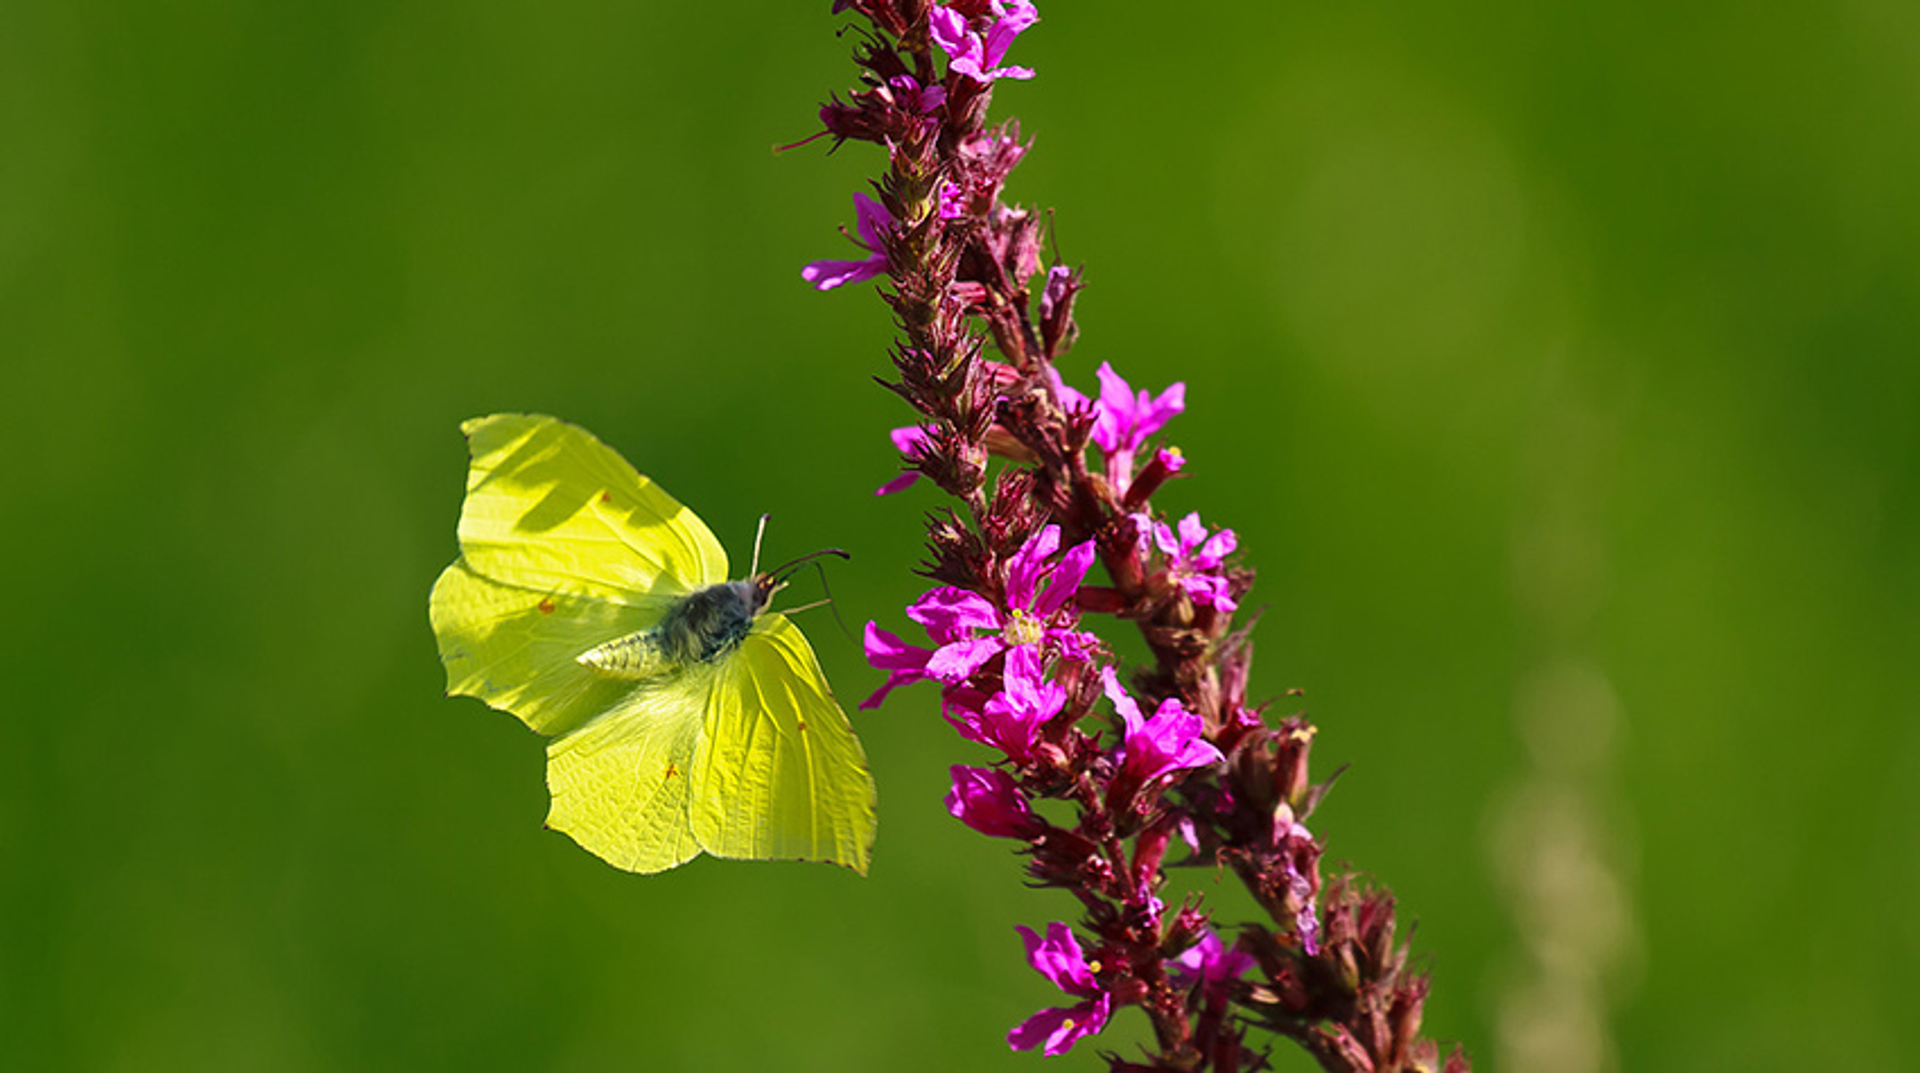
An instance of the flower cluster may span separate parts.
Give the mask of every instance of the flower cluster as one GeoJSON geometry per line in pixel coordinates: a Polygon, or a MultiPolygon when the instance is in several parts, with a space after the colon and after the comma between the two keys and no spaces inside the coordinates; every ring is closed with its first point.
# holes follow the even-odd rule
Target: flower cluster
{"type": "Polygon", "coordinates": [[[873,709],[899,688],[927,682],[959,737],[985,750],[977,762],[952,766],[947,809],[971,830],[1018,843],[1032,883],[1070,891],[1084,911],[1078,922],[1019,929],[1030,965],[1071,1000],[1036,1012],[1007,1035],[1011,1047],[1061,1055],[1131,1006],[1147,1015],[1155,1038],[1145,1065],[1109,1056],[1114,1069],[1242,1070],[1265,1065],[1243,1037],[1253,1024],[1296,1040],[1330,1070],[1438,1070],[1436,1048],[1416,1035],[1427,981],[1406,971],[1388,905],[1344,878],[1323,884],[1319,842],[1306,824],[1327,788],[1307,775],[1313,727],[1297,716],[1270,727],[1247,696],[1252,641],[1233,619],[1254,578],[1238,561],[1238,536],[1191,513],[1171,521],[1152,500],[1189,462],[1162,437],[1187,406],[1185,383],[1141,391],[1102,361],[1090,395],[1070,385],[1058,366],[1079,336],[1073,313],[1081,272],[1044,262],[1039,214],[1003,201],[1006,180],[1028,151],[1013,123],[989,129],[985,119],[995,86],[1035,75],[1008,58],[1039,16],[1031,0],[838,0],[870,25],[856,49],[862,86],[820,108],[824,136],[882,147],[888,168],[856,201],[857,259],[812,262],[802,277],[821,291],[875,278],[900,330],[889,387],[915,411],[890,437],[903,469],[876,492],[894,495],[924,479],[954,504],[928,516],[927,590],[905,609],[911,639],[869,621],[865,653],[887,679],[861,706],[873,709]],[[1168,851],[1237,876],[1266,915],[1226,942],[1196,895],[1166,904],[1168,851]],[[1099,627],[1124,622],[1140,631],[1151,664],[1124,677],[1099,627]],[[1040,798],[1068,803],[1063,813],[1034,808],[1040,798]]]}

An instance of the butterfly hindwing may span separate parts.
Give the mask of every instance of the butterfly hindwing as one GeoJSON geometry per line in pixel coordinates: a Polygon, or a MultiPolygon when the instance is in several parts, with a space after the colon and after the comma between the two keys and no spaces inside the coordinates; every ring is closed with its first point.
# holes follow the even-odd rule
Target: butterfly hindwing
{"type": "Polygon", "coordinates": [[[706,731],[695,759],[691,819],[695,834],[705,850],[720,857],[830,861],[866,874],[875,831],[874,789],[863,752],[842,709],[833,698],[805,636],[783,615],[765,614],[736,649],[724,658],[705,711],[706,731]]]}
{"type": "Polygon", "coordinates": [[[632,686],[593,673],[577,661],[578,655],[611,638],[650,628],[658,622],[672,598],[630,596],[624,602],[536,591],[503,584],[478,574],[462,559],[447,568],[434,586],[429,606],[450,694],[475,696],[493,707],[513,713],[533,729],[548,735],[566,732],[611,709],[632,686]]]}
{"type": "Polygon", "coordinates": [[[547,779],[552,801],[546,824],[618,868],[652,874],[679,865],[699,854],[702,848],[690,825],[691,774],[702,733],[702,715],[716,669],[705,665],[628,690],[620,702],[603,717],[549,743],[547,779]]]}

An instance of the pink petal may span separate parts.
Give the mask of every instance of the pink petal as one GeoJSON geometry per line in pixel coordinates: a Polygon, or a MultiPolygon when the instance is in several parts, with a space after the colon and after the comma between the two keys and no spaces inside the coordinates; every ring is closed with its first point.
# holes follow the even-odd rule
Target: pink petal
{"type": "Polygon", "coordinates": [[[1103,993],[1092,999],[1070,1008],[1053,1008],[1040,1011],[1009,1033],[1008,1042],[1015,1050],[1029,1050],[1044,1042],[1043,1053],[1049,1056],[1064,1054],[1080,1039],[1097,1033],[1103,1029],[1110,1015],[1111,999],[1103,993]]]}
{"type": "Polygon", "coordinates": [[[1122,717],[1126,727],[1128,738],[1133,735],[1143,723],[1137,703],[1124,690],[1119,683],[1114,669],[1110,666],[1102,666],[1101,671],[1104,691],[1122,717]]]}
{"type": "Polygon", "coordinates": [[[869,258],[861,261],[843,260],[823,260],[810,263],[803,268],[802,278],[817,289],[823,291],[872,278],[885,271],[887,266],[884,258],[869,258]]]}
{"type": "Polygon", "coordinates": [[[1051,524],[1032,535],[1014,555],[1009,564],[1007,584],[1007,602],[1010,607],[1032,610],[1035,590],[1045,567],[1045,560],[1058,549],[1060,538],[1060,526],[1051,524]]]}
{"type": "Polygon", "coordinates": [[[879,254],[882,244],[882,233],[893,225],[893,218],[882,204],[863,193],[856,192],[853,196],[856,204],[856,226],[862,245],[879,254]]]}
{"type": "Polygon", "coordinates": [[[1180,545],[1171,528],[1162,522],[1154,524],[1153,531],[1154,541],[1161,551],[1171,559],[1177,559],[1180,553],[1180,545]]]}
{"type": "Polygon", "coordinates": [[[1061,608],[1074,594],[1092,565],[1096,552],[1094,541],[1088,540],[1068,551],[1054,570],[1051,582],[1046,592],[1034,606],[1034,611],[1042,617],[1049,617],[1061,608]]]}
{"type": "Polygon", "coordinates": [[[1177,381],[1147,408],[1147,419],[1142,423],[1149,426],[1142,436],[1150,434],[1162,427],[1174,416],[1184,411],[1185,407],[1184,397],[1186,384],[1177,381]]]}
{"type": "Polygon", "coordinates": [[[1038,1011],[1009,1032],[1007,1039],[1011,1049],[1025,1051],[1046,1044],[1044,1054],[1055,1055],[1071,1047],[1070,1039],[1064,1047],[1059,1045],[1066,1032],[1077,1026],[1076,1010],[1063,1008],[1049,1008],[1038,1011]]]}
{"type": "Polygon", "coordinates": [[[893,479],[875,489],[874,494],[878,496],[882,496],[896,493],[910,486],[918,480],[922,474],[917,470],[908,469],[904,471],[893,479]]]}
{"type": "Polygon", "coordinates": [[[932,652],[907,643],[869,621],[866,628],[864,647],[869,663],[875,667],[890,671],[886,683],[859,704],[859,709],[869,710],[879,707],[889,693],[894,689],[928,677],[923,668],[932,652]]]}
{"type": "Polygon", "coordinates": [[[929,675],[945,682],[959,682],[966,679],[1006,646],[997,635],[948,644],[936,650],[929,660],[926,668],[929,675]]]}
{"type": "Polygon", "coordinates": [[[1183,518],[1177,525],[1182,553],[1188,555],[1206,540],[1208,533],[1207,528],[1201,521],[1197,512],[1193,512],[1183,518]]]}
{"type": "Polygon", "coordinates": [[[929,26],[931,39],[953,60],[958,60],[966,53],[971,37],[965,17],[953,8],[937,5],[930,14],[929,26]]]}
{"type": "Polygon", "coordinates": [[[908,643],[890,632],[878,627],[876,623],[869,621],[866,627],[863,646],[868,662],[877,668],[891,670],[923,670],[931,653],[929,650],[908,643]]]}
{"type": "Polygon", "coordinates": [[[1237,550],[1237,536],[1232,529],[1223,529],[1210,538],[1200,549],[1199,554],[1195,557],[1197,562],[1206,567],[1217,566],[1226,556],[1237,550]]]}
{"type": "Polygon", "coordinates": [[[899,451],[910,458],[918,458],[923,450],[931,441],[931,434],[928,428],[916,424],[892,429],[888,432],[890,440],[899,451]]]}
{"type": "Polygon", "coordinates": [[[1137,441],[1130,442],[1128,431],[1134,422],[1135,401],[1132,389],[1112,368],[1109,362],[1103,362],[1095,372],[1100,384],[1099,405],[1094,430],[1094,439],[1106,451],[1111,452],[1134,446],[1137,441]]]}
{"type": "Polygon", "coordinates": [[[918,601],[907,608],[907,617],[924,626],[939,640],[950,642],[965,637],[970,629],[999,630],[1001,617],[992,604],[983,597],[956,587],[942,586],[929,591],[918,601]]]}

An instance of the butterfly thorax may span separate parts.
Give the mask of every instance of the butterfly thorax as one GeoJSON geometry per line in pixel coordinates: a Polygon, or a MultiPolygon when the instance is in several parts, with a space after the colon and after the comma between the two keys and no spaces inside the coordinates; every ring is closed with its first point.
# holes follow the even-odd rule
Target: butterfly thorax
{"type": "Polygon", "coordinates": [[[748,580],[727,582],[701,588],[675,601],[657,626],[604,643],[577,656],[578,663],[608,677],[637,680],[658,677],[692,665],[714,663],[733,651],[750,632],[755,618],[765,609],[777,585],[763,575],[748,580]]]}

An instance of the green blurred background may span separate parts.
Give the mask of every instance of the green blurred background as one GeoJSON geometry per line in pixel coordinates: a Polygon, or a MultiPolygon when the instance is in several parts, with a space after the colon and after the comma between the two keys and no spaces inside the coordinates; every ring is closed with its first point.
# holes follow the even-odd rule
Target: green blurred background
{"type": "MultiPolygon", "coordinates": [[[[509,408],[551,411],[591,427],[696,509],[739,554],[764,510],[776,555],[841,544],[857,557],[832,577],[843,616],[899,624],[929,491],[878,501],[901,404],[872,384],[891,330],[870,286],[819,296],[800,284],[800,264],[849,249],[835,233],[877,152],[768,151],[812,132],[815,104],[853,79],[827,0],[746,5],[278,2],[0,4],[0,376],[15,432],[4,509],[9,697],[0,738],[0,1049],[13,1069],[993,1069],[1041,1061],[1005,1053],[1004,1030],[1057,994],[1024,966],[1012,927],[1068,916],[1065,897],[1022,889],[1014,857],[944,815],[945,765],[985,756],[952,735],[922,692],[858,718],[883,802],[874,872],[703,861],[656,879],[623,875],[543,830],[542,749],[514,719],[442,694],[425,595],[455,548],[465,417],[509,408]]],[[[1353,765],[1314,822],[1330,851],[1394,887],[1436,979],[1428,1028],[1467,1043],[1483,1070],[1897,1068],[1920,983],[1920,845],[1909,788],[1920,782],[1920,472],[1920,10],[1906,0],[1808,4],[1237,3],[1168,15],[1168,4],[1049,1],[1013,56],[1041,73],[995,101],[1037,141],[1009,194],[1057,210],[1059,249],[1090,273],[1070,380],[1108,359],[1142,387],[1186,381],[1191,409],[1169,429],[1193,463],[1161,505],[1234,526],[1259,577],[1261,693],[1305,687],[1322,771],[1353,765]]],[[[862,696],[878,679],[825,615],[809,628],[841,693],[862,696]]],[[[1128,1050],[1142,1024],[1130,1011],[1099,1042],[1128,1050]]],[[[1097,1067],[1088,1043],[1059,1067],[1097,1067]]]]}

